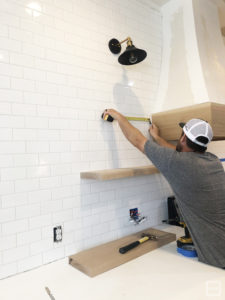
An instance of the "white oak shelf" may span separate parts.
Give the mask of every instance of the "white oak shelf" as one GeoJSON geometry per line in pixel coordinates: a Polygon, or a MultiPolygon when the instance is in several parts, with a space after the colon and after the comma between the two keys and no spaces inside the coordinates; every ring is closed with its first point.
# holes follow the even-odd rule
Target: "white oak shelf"
{"type": "Polygon", "coordinates": [[[144,166],[128,168],[123,168],[111,169],[101,170],[82,172],[80,174],[80,178],[85,179],[91,179],[103,181],[107,180],[118,179],[122,178],[138,176],[149,175],[157,173],[159,173],[158,169],[155,166],[151,165],[147,165],[149,166],[144,166]]]}
{"type": "Polygon", "coordinates": [[[180,137],[182,131],[178,124],[181,122],[186,122],[193,118],[197,118],[205,120],[209,122],[212,127],[214,135],[213,140],[225,140],[225,105],[212,102],[206,102],[204,103],[198,104],[181,108],[170,110],[152,114],[152,122],[159,127],[161,137],[169,141],[178,140],[180,137]]]}

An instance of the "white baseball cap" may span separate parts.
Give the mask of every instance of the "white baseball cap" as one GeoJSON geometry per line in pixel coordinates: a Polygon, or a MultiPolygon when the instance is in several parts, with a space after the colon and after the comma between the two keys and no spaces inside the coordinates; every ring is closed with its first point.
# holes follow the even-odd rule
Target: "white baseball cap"
{"type": "Polygon", "coordinates": [[[192,119],[185,123],[179,123],[180,127],[182,127],[185,134],[191,141],[203,147],[207,147],[208,143],[212,140],[213,136],[213,132],[211,127],[210,124],[203,120],[199,119],[192,119]],[[200,141],[196,138],[201,137],[207,138],[205,143],[200,141]]]}

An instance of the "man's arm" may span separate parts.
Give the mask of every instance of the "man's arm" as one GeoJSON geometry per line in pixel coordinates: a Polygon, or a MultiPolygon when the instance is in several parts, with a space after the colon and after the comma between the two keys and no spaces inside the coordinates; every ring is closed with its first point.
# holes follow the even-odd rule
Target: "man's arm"
{"type": "Polygon", "coordinates": [[[104,111],[103,119],[106,115],[110,115],[116,120],[117,120],[122,131],[126,138],[136,147],[141,151],[144,153],[144,147],[147,140],[147,139],[138,129],[131,125],[127,119],[121,114],[115,110],[113,109],[108,109],[104,111]]]}

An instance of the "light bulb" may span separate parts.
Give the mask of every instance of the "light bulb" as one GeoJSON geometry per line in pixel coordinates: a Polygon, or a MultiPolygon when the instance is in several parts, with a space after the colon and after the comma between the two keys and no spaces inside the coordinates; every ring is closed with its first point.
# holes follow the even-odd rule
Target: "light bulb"
{"type": "Polygon", "coordinates": [[[136,63],[137,61],[137,57],[132,53],[131,53],[129,58],[129,62],[132,64],[136,63]]]}

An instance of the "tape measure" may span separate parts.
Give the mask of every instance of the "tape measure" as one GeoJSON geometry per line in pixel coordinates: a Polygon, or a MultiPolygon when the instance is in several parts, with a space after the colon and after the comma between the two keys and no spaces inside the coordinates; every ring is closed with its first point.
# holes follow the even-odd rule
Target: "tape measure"
{"type": "MultiPolygon", "coordinates": [[[[125,116],[126,119],[130,121],[136,121],[149,122],[147,123],[151,124],[151,122],[150,118],[138,117],[133,117],[125,116]]],[[[104,121],[113,122],[114,118],[113,119],[110,115],[106,115],[104,118],[104,121]]],[[[103,113],[101,117],[103,118],[104,114],[103,113]]]]}
{"type": "Polygon", "coordinates": [[[187,257],[196,257],[198,256],[194,246],[192,245],[184,245],[181,247],[177,247],[177,252],[187,257]]]}
{"type": "Polygon", "coordinates": [[[147,122],[151,124],[151,122],[150,118],[138,117],[130,117],[126,116],[126,119],[129,120],[134,121],[138,121],[147,122]]]}

